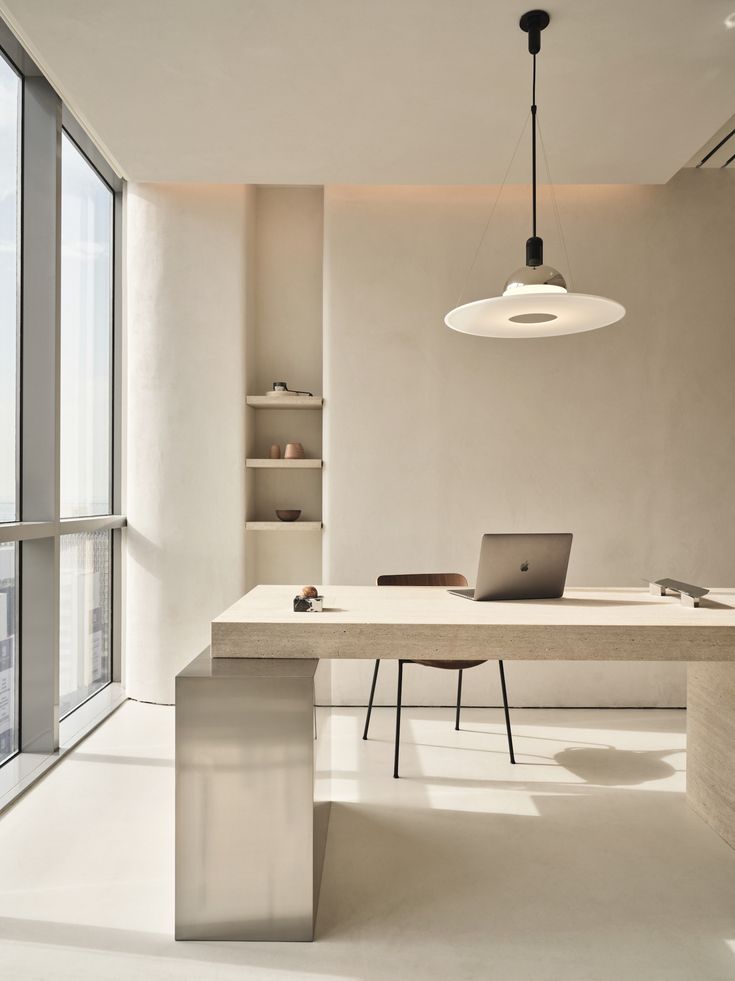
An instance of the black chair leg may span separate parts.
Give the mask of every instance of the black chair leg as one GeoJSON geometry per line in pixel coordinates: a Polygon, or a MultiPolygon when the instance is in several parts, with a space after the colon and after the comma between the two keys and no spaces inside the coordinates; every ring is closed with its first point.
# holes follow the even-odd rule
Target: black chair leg
{"type": "Polygon", "coordinates": [[[508,702],[505,678],[503,660],[498,660],[500,676],[506,726],[510,760],[511,764],[516,764],[514,753],[511,725],[508,702]]]}
{"type": "Polygon", "coordinates": [[[398,779],[399,775],[398,771],[399,759],[400,735],[401,712],[402,704],[402,686],[403,666],[405,662],[399,659],[398,668],[398,681],[397,692],[396,715],[395,749],[394,762],[394,770],[393,777],[398,779]]]}
{"type": "Polygon", "coordinates": [[[380,660],[376,658],[367,712],[365,722],[363,736],[363,740],[367,740],[368,736],[368,732],[376,686],[380,664],[380,660]]]}
{"type": "Polygon", "coordinates": [[[456,709],[455,730],[459,730],[460,728],[461,695],[462,691],[462,687],[463,669],[459,669],[458,674],[457,699],[456,704],[456,709]]]}

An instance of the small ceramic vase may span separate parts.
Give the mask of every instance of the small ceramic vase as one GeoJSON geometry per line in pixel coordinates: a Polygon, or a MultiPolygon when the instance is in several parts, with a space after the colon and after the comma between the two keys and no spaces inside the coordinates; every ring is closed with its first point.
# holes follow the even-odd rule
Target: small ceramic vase
{"type": "Polygon", "coordinates": [[[304,450],[302,444],[298,441],[293,443],[287,443],[285,448],[284,459],[304,459],[304,450]]]}
{"type": "Polygon", "coordinates": [[[270,448],[270,459],[281,459],[281,452],[279,444],[273,444],[270,448]]]}

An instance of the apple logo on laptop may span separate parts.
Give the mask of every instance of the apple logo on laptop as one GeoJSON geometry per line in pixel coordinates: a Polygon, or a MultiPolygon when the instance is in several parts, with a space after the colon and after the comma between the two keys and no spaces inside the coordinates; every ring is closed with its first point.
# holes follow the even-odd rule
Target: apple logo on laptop
{"type": "Polygon", "coordinates": [[[525,572],[529,570],[529,563],[525,560],[521,565],[520,567],[520,571],[525,572]]]}

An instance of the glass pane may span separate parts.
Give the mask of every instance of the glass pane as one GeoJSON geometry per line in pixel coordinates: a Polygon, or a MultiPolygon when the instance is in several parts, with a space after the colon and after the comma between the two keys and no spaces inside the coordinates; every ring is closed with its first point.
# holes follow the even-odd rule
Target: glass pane
{"type": "Polygon", "coordinates": [[[19,154],[20,101],[21,85],[18,76],[0,54],[0,522],[17,520],[17,392],[19,284],[19,183],[20,177],[19,154]]]}
{"type": "Polygon", "coordinates": [[[111,370],[113,194],[65,133],[62,142],[61,365],[61,517],[71,517],[109,513],[111,505],[111,370]]]}
{"type": "Polygon", "coordinates": [[[16,583],[17,579],[16,543],[0,543],[0,764],[18,750],[18,663],[16,639],[17,607],[16,583]]]}
{"type": "Polygon", "coordinates": [[[60,667],[59,673],[60,713],[61,719],[111,680],[111,531],[96,531],[61,536],[60,543],[60,667]]]}

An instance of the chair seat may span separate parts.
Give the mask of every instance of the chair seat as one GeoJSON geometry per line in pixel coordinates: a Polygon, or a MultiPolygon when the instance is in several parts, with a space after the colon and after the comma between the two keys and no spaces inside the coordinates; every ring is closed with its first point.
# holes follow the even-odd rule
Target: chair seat
{"type": "Polygon", "coordinates": [[[408,663],[418,664],[433,668],[461,670],[468,669],[486,663],[486,660],[429,660],[420,659],[416,660],[412,660],[408,663]]]}

